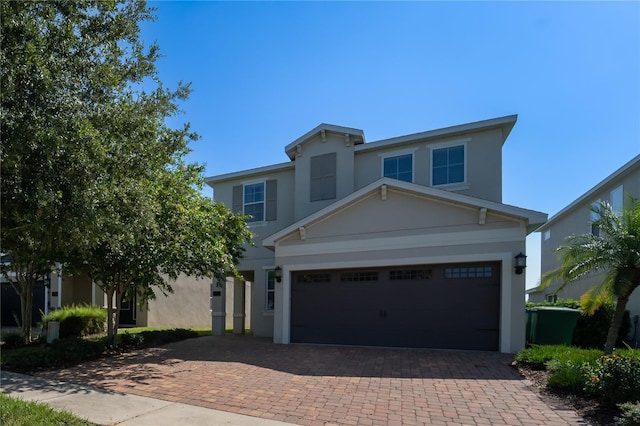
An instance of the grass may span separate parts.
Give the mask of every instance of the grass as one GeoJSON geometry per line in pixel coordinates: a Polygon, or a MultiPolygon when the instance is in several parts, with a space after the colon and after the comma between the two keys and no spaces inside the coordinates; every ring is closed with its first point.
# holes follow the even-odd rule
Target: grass
{"type": "Polygon", "coordinates": [[[31,402],[1,394],[0,395],[0,424],[3,426],[21,426],[44,425],[90,426],[95,426],[95,424],[83,419],[77,417],[66,411],[57,411],[46,405],[41,403],[31,402]]]}

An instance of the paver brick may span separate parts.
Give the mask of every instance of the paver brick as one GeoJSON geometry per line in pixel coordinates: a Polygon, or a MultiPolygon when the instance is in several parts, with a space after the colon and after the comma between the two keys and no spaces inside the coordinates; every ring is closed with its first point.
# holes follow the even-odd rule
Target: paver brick
{"type": "Polygon", "coordinates": [[[575,412],[563,406],[543,400],[528,381],[522,379],[510,365],[512,356],[499,353],[358,347],[302,345],[275,345],[268,339],[245,336],[212,336],[194,339],[87,363],[71,368],[39,373],[43,377],[96,386],[110,390],[174,401],[263,418],[307,425],[439,425],[455,424],[476,425],[500,424],[515,425],[584,425],[575,412]]]}

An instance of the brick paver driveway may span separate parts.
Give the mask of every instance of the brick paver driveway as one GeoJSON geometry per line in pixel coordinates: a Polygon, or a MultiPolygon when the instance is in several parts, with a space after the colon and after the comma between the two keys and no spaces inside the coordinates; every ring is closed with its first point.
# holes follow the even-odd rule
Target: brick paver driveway
{"type": "Polygon", "coordinates": [[[579,417],[571,410],[542,400],[529,382],[523,380],[510,365],[512,356],[496,353],[302,345],[275,345],[268,339],[245,336],[223,336],[192,339],[160,347],[84,364],[77,367],[38,374],[45,377],[92,385],[115,391],[145,396],[304,425],[342,424],[347,425],[444,425],[457,424],[480,425],[582,425],[579,417]]]}

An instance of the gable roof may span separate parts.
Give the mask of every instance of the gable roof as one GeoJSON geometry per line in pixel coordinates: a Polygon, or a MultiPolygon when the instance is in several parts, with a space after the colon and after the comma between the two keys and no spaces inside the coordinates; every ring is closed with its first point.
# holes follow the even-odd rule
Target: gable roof
{"type": "Polygon", "coordinates": [[[561,218],[571,211],[577,206],[583,203],[584,201],[589,199],[603,188],[613,181],[627,172],[632,170],[635,167],[640,167],[640,154],[635,157],[584,194],[550,218],[547,222],[535,231],[540,232],[547,229],[561,218]]]}
{"type": "Polygon", "coordinates": [[[350,205],[374,191],[378,190],[383,186],[411,192],[419,195],[452,203],[477,208],[485,208],[491,211],[528,222],[527,234],[534,230],[547,220],[547,215],[543,213],[460,194],[384,177],[360,189],[324,208],[267,237],[263,239],[263,247],[274,247],[277,241],[298,230],[301,227],[305,227],[350,205]]]}
{"type": "Polygon", "coordinates": [[[294,160],[296,155],[296,147],[299,145],[303,145],[310,139],[322,132],[329,132],[341,134],[347,136],[352,137],[352,142],[354,145],[363,144],[365,139],[363,130],[329,124],[322,123],[290,143],[285,147],[285,151],[291,160],[294,160]]]}

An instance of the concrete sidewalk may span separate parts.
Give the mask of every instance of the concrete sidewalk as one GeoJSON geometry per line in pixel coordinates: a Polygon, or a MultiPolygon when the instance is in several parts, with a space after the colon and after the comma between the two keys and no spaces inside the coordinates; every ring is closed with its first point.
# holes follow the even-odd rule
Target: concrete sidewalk
{"type": "Polygon", "coordinates": [[[188,426],[219,425],[266,426],[290,425],[286,423],[237,414],[151,398],[100,389],[93,387],[46,379],[4,371],[0,371],[0,392],[24,400],[44,403],[56,409],[69,411],[78,416],[100,425],[172,426],[178,424],[188,426]]]}

